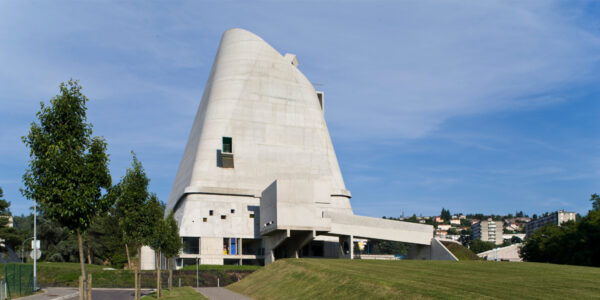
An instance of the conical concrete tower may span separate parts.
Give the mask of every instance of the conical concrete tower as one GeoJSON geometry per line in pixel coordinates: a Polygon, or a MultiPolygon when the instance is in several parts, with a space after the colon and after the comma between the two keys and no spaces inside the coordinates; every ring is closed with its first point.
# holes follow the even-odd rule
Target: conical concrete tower
{"type": "MultiPolygon", "coordinates": [[[[339,212],[351,214],[350,192],[346,190],[324,117],[323,108],[323,94],[317,92],[309,81],[298,69],[298,61],[295,55],[290,54],[282,55],[258,36],[248,31],[235,28],[226,31],[223,36],[184,152],[168,202],[167,210],[173,210],[180,225],[181,237],[219,238],[219,250],[224,238],[261,238],[257,230],[259,199],[263,190],[277,179],[307,179],[316,180],[328,186],[330,199],[319,206],[339,212]]],[[[215,262],[206,258],[207,263],[215,262]]]]}
{"type": "MultiPolygon", "coordinates": [[[[268,263],[280,257],[318,256],[352,258],[355,239],[381,239],[405,242],[415,245],[412,258],[432,258],[441,244],[432,242],[433,226],[355,216],[350,205],[350,192],[346,189],[323,114],[324,98],[298,69],[298,60],[294,54],[281,55],[257,35],[242,29],[230,29],[224,33],[180,164],[167,206],[167,211],[174,211],[184,244],[182,253],[177,261],[178,265],[195,264],[198,258],[202,264],[253,263],[268,263]]],[[[143,256],[143,265],[152,267],[151,255],[143,256]]]]}

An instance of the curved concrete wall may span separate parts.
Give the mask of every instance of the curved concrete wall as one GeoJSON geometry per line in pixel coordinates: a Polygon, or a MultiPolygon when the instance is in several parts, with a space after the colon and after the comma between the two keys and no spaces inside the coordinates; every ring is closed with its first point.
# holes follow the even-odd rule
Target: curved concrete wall
{"type": "Polygon", "coordinates": [[[184,152],[168,202],[167,209],[172,210],[190,194],[221,195],[234,195],[258,198],[263,190],[276,179],[311,179],[329,183],[331,200],[330,206],[338,211],[352,212],[349,200],[351,194],[346,190],[321,107],[313,86],[297,68],[297,60],[293,54],[283,56],[255,34],[242,29],[230,29],[224,33],[184,152]],[[218,153],[222,146],[222,137],[233,137],[234,168],[223,168],[218,166],[218,153]]]}

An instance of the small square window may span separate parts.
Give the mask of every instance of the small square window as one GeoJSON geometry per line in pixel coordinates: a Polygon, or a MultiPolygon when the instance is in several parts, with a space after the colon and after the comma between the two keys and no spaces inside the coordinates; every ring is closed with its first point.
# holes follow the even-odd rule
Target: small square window
{"type": "Polygon", "coordinates": [[[226,215],[221,215],[221,218],[222,220],[226,219],[226,215]]]}
{"type": "Polygon", "coordinates": [[[203,222],[207,222],[207,218],[205,216],[203,219],[203,222]]]}
{"type": "Polygon", "coordinates": [[[248,216],[251,218],[254,218],[254,213],[252,213],[248,216]]]}
{"type": "Polygon", "coordinates": [[[232,214],[235,213],[235,209],[231,209],[231,212],[232,214]]]}
{"type": "Polygon", "coordinates": [[[209,210],[209,215],[212,216],[213,216],[213,210],[209,210]]]}

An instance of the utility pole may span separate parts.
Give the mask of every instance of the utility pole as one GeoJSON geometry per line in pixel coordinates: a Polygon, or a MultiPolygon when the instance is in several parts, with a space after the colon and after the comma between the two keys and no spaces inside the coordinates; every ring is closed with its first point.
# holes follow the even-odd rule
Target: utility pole
{"type": "Polygon", "coordinates": [[[33,246],[34,255],[33,260],[34,258],[33,271],[33,286],[34,292],[37,291],[37,254],[39,250],[38,251],[37,230],[37,226],[36,222],[37,216],[37,209],[36,211],[37,204],[35,200],[34,201],[34,248],[33,246]]]}

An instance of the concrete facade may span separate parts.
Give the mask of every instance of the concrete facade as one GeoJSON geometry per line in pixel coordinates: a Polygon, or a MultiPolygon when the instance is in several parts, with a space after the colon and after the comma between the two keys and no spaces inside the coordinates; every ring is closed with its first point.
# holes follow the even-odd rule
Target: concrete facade
{"type": "Polygon", "coordinates": [[[479,239],[488,242],[492,242],[500,246],[503,242],[503,221],[494,221],[491,219],[483,220],[477,223],[472,225],[472,239],[479,239]]]}
{"type": "Polygon", "coordinates": [[[324,93],[315,90],[312,84],[298,69],[299,59],[293,54],[282,55],[259,37],[243,29],[230,29],[224,33],[181,161],[167,205],[167,211],[174,211],[185,244],[178,264],[198,259],[201,264],[255,263],[266,264],[278,258],[308,256],[352,258],[355,237],[384,239],[411,243],[429,249],[432,242],[433,226],[355,216],[350,203],[351,193],[346,189],[324,117],[324,93]]]}
{"type": "Polygon", "coordinates": [[[520,248],[524,245],[520,243],[509,245],[509,246],[497,248],[476,254],[485,260],[492,261],[506,261],[521,262],[523,261],[519,254],[520,248]]]}
{"type": "Polygon", "coordinates": [[[539,218],[531,221],[526,224],[526,237],[531,236],[536,230],[545,226],[549,224],[553,224],[554,225],[559,226],[563,223],[569,221],[576,221],[576,212],[565,212],[564,209],[539,218]]]}

